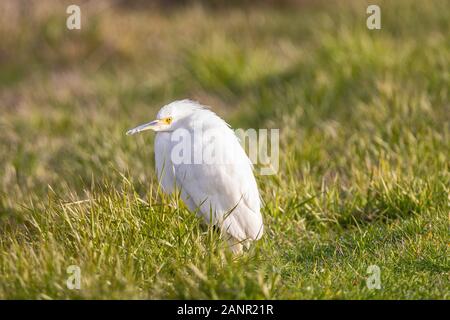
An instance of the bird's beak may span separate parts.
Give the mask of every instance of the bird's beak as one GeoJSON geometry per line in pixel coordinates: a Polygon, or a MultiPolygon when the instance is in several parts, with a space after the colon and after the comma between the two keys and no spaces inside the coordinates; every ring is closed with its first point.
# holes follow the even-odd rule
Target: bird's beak
{"type": "Polygon", "coordinates": [[[132,135],[138,133],[142,131],[149,130],[155,130],[155,131],[159,128],[162,123],[162,121],[160,120],[155,120],[148,123],[144,124],[143,124],[127,131],[126,134],[128,135],[132,135]]]}

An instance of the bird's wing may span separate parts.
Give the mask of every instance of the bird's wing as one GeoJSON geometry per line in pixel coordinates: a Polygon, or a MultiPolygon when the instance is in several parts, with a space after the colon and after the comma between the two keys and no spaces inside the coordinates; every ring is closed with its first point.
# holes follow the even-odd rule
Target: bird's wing
{"type": "Polygon", "coordinates": [[[203,139],[203,149],[213,146],[215,150],[220,150],[224,156],[222,164],[208,164],[174,164],[177,185],[181,187],[183,200],[193,203],[201,215],[209,222],[220,225],[222,229],[238,240],[257,239],[261,237],[263,229],[262,218],[260,212],[260,198],[250,162],[232,130],[225,128],[220,143],[216,143],[204,138],[194,137],[194,144],[199,144],[198,139],[203,139]]]}

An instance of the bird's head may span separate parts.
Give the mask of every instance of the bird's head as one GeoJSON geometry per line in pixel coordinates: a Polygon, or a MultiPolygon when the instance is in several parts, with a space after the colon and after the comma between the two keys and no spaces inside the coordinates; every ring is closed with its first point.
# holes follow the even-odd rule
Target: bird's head
{"type": "Polygon", "coordinates": [[[158,132],[164,131],[167,132],[173,131],[180,127],[188,125],[191,121],[194,114],[199,111],[205,110],[203,106],[193,101],[189,100],[178,100],[180,101],[175,101],[161,108],[157,115],[156,120],[140,125],[134,128],[127,131],[127,135],[131,135],[147,130],[152,130],[158,132]]]}

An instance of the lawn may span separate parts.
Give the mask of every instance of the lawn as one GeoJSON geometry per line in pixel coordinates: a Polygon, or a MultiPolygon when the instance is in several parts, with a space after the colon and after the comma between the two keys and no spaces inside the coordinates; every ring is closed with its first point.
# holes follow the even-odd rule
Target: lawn
{"type": "Polygon", "coordinates": [[[167,7],[114,5],[108,2],[81,2],[82,30],[66,29],[66,1],[17,2],[8,0],[0,3],[0,275],[0,298],[5,299],[410,299],[450,299],[450,240],[449,235],[450,193],[450,3],[446,0],[418,1],[375,1],[381,7],[381,30],[366,29],[366,1],[300,1],[276,7],[269,5],[191,5],[167,7]],[[154,169],[153,133],[130,137],[125,135],[126,130],[154,118],[161,106],[180,98],[191,98],[209,106],[235,128],[280,128],[280,168],[275,175],[256,175],[264,205],[265,234],[244,256],[232,257],[213,229],[204,227],[176,196],[167,197],[159,189],[154,169]],[[81,289],[69,289],[66,284],[70,265],[78,266],[81,273],[81,289]],[[369,289],[366,283],[369,265],[379,266],[381,289],[369,289]]]}

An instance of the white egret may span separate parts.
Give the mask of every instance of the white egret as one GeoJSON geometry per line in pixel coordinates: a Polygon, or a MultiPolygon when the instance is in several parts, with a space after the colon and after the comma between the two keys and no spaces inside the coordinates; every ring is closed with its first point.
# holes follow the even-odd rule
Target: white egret
{"type": "Polygon", "coordinates": [[[242,253],[243,246],[248,247],[252,241],[260,239],[263,232],[263,223],[260,211],[261,201],[256,181],[253,172],[253,166],[240,144],[238,139],[227,123],[213,112],[196,102],[189,100],[180,100],[171,103],[161,108],[155,120],[137,127],[128,131],[127,134],[133,134],[146,130],[156,131],[155,146],[155,155],[156,171],[164,192],[170,194],[179,190],[182,199],[189,209],[204,218],[206,222],[219,227],[223,236],[225,236],[233,253],[242,253]]]}

